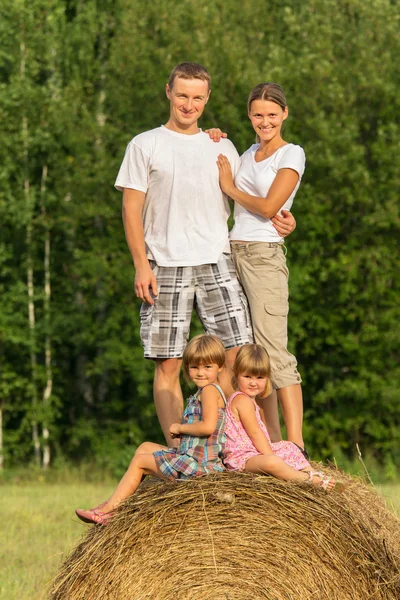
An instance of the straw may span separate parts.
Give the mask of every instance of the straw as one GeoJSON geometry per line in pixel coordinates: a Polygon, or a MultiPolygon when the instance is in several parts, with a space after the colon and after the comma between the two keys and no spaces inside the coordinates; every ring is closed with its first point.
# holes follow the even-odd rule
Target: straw
{"type": "Polygon", "coordinates": [[[346,483],[345,491],[329,493],[305,484],[288,483],[266,476],[238,473],[223,473],[177,482],[164,482],[152,479],[118,507],[112,520],[106,527],[92,525],[60,569],[49,593],[50,600],[259,600],[398,600],[400,595],[400,520],[388,509],[372,487],[333,468],[316,466],[346,483]]]}

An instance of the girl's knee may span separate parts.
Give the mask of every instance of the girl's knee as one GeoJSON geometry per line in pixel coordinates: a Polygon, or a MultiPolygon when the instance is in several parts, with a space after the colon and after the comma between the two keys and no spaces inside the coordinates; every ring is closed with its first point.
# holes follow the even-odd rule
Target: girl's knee
{"type": "Polygon", "coordinates": [[[145,442],[141,444],[140,444],[137,449],[135,453],[135,456],[142,454],[146,454],[151,453],[154,451],[153,448],[153,444],[150,442],[145,442]]]}

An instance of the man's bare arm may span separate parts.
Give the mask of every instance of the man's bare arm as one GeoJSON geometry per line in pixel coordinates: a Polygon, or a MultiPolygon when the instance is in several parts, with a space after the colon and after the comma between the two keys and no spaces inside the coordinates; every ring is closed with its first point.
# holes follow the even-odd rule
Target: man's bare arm
{"type": "Polygon", "coordinates": [[[274,226],[278,233],[282,237],[286,237],[292,233],[296,227],[296,221],[292,213],[283,209],[282,209],[280,214],[276,214],[271,220],[274,226]]]}
{"type": "Polygon", "coordinates": [[[150,266],[146,253],[144,235],[142,212],[145,199],[145,193],[134,189],[124,188],[122,208],[122,216],[127,243],[135,266],[135,290],[136,296],[146,303],[153,304],[154,302],[152,296],[157,296],[158,293],[156,279],[154,274],[150,266]]]}

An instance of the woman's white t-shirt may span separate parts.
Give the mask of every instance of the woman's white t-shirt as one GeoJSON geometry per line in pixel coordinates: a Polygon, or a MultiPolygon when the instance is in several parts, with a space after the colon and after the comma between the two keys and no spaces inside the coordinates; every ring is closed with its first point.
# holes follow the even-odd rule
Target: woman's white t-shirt
{"type": "MultiPolygon", "coordinates": [[[[288,168],[295,170],[299,175],[299,179],[293,192],[280,209],[290,210],[305,168],[305,154],[302,147],[292,144],[286,144],[269,157],[256,163],[255,156],[260,144],[254,144],[241,156],[241,165],[235,179],[235,186],[240,190],[254,196],[261,197],[266,197],[279,169],[288,168]]],[[[284,239],[279,236],[270,219],[253,213],[242,207],[239,203],[235,202],[234,215],[235,223],[230,235],[230,240],[280,242],[284,239]]]]}

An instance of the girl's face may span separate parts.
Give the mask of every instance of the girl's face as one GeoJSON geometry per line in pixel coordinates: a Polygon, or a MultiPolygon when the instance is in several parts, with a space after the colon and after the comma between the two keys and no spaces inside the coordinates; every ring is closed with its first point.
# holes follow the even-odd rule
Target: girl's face
{"type": "Polygon", "coordinates": [[[242,373],[237,378],[237,382],[239,390],[252,398],[263,394],[266,388],[267,384],[267,378],[262,376],[252,375],[246,373],[242,373]]]}
{"type": "Polygon", "coordinates": [[[188,369],[189,375],[192,380],[199,388],[203,388],[206,384],[214,383],[217,379],[218,375],[223,368],[214,363],[209,364],[190,364],[188,369]]]}
{"type": "Polygon", "coordinates": [[[269,142],[276,137],[280,137],[281,133],[282,124],[288,115],[288,108],[282,109],[277,103],[267,100],[254,100],[251,104],[248,115],[254,129],[261,141],[269,142]]]}

